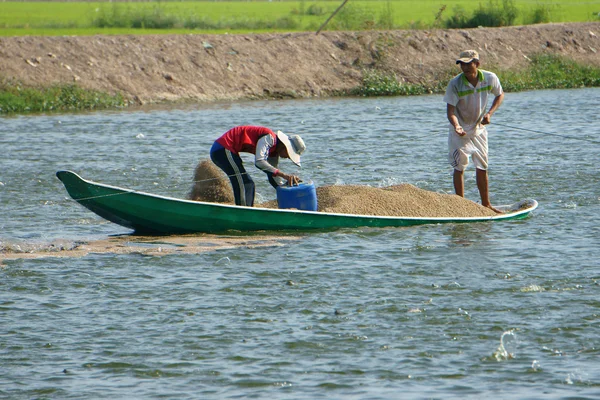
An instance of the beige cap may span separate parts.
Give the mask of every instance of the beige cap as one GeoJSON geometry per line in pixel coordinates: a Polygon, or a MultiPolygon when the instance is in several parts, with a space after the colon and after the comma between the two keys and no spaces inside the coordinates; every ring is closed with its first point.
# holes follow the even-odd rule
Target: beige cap
{"type": "Polygon", "coordinates": [[[462,52],[461,52],[457,60],[456,59],[456,64],[463,63],[469,63],[475,60],[475,61],[479,61],[479,55],[477,51],[473,50],[466,50],[462,52]]]}
{"type": "Polygon", "coordinates": [[[284,144],[288,152],[289,157],[291,161],[297,165],[301,167],[300,156],[306,149],[306,145],[302,139],[299,135],[291,135],[289,136],[280,131],[277,131],[277,136],[280,141],[284,144]]]}

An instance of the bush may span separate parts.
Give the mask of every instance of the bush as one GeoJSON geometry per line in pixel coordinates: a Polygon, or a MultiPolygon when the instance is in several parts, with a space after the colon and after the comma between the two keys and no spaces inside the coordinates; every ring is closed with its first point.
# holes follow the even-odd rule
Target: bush
{"type": "Polygon", "coordinates": [[[178,23],[178,18],[174,16],[170,15],[164,15],[160,8],[155,8],[153,12],[139,14],[131,17],[131,26],[129,26],[133,28],[152,29],[170,29],[176,27],[178,23]]]}
{"type": "Polygon", "coordinates": [[[454,14],[449,17],[449,18],[442,23],[447,28],[451,29],[464,28],[469,26],[469,18],[465,10],[462,6],[456,6],[454,9],[454,14]]]}
{"type": "Polygon", "coordinates": [[[297,15],[301,16],[306,15],[319,16],[324,14],[324,12],[323,8],[319,5],[315,3],[309,5],[307,9],[306,9],[305,5],[304,0],[303,0],[301,1],[300,2],[300,8],[298,9],[294,8],[291,12],[292,15],[297,15]]]}
{"type": "Polygon", "coordinates": [[[534,24],[547,23],[551,21],[551,6],[547,4],[537,4],[535,8],[524,18],[524,24],[534,24]]]}
{"type": "Polygon", "coordinates": [[[513,0],[502,0],[502,6],[500,6],[496,0],[490,0],[486,8],[480,2],[479,8],[474,11],[473,15],[469,17],[463,7],[456,7],[455,12],[444,24],[446,28],[456,29],[457,28],[473,28],[481,26],[490,27],[494,27],[509,26],[513,25],[518,15],[518,11],[513,0]]]}
{"type": "Polygon", "coordinates": [[[92,26],[98,27],[100,28],[131,27],[131,19],[129,8],[124,10],[120,7],[113,3],[111,8],[103,7],[99,9],[96,16],[92,20],[92,26]]]}
{"type": "Polygon", "coordinates": [[[218,30],[257,30],[272,29],[293,30],[298,28],[299,24],[296,20],[291,17],[283,17],[276,20],[269,20],[269,21],[250,19],[234,19],[214,21],[206,18],[200,18],[196,15],[192,15],[183,21],[182,26],[187,29],[218,30]]]}
{"type": "Polygon", "coordinates": [[[388,1],[384,10],[380,12],[379,19],[378,17],[377,25],[378,29],[385,29],[389,30],[394,28],[394,14],[392,6],[390,2],[388,1]]]}
{"type": "Polygon", "coordinates": [[[306,16],[307,15],[319,16],[324,14],[324,11],[322,7],[317,4],[311,4],[308,8],[306,12],[306,16]]]}
{"type": "Polygon", "coordinates": [[[352,30],[373,29],[376,25],[376,18],[373,11],[367,9],[353,4],[349,3],[339,11],[329,24],[332,30],[352,30]]]}

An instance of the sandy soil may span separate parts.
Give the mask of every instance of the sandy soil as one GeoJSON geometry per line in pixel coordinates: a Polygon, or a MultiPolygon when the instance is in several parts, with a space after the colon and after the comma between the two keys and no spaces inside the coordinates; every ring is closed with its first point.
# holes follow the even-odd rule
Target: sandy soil
{"type": "Polygon", "coordinates": [[[484,68],[518,68],[526,65],[531,55],[543,52],[563,55],[584,63],[600,66],[600,22],[555,24],[500,28],[482,28],[465,30],[326,32],[316,35],[312,33],[225,35],[208,35],[190,34],[182,35],[55,37],[14,37],[0,38],[0,79],[16,79],[27,85],[47,86],[57,83],[76,83],[83,87],[114,93],[118,92],[139,103],[182,100],[211,101],[242,99],[326,96],[333,92],[359,86],[364,69],[369,68],[396,73],[399,78],[412,83],[430,81],[451,67],[456,56],[462,49],[473,48],[479,50],[484,68]]]}

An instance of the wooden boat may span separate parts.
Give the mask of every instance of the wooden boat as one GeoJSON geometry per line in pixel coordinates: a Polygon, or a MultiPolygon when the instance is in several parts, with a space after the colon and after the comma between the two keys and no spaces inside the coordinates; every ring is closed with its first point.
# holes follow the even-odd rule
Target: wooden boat
{"type": "Polygon", "coordinates": [[[367,227],[401,227],[428,224],[481,222],[490,221],[515,220],[526,218],[539,204],[534,200],[526,200],[507,206],[498,206],[505,213],[487,217],[447,218],[397,217],[345,214],[310,211],[249,207],[185,200],[146,193],[89,181],[70,171],[58,171],[56,175],[62,182],[71,197],[85,207],[105,219],[133,230],[137,233],[150,234],[217,233],[233,230],[238,231],[283,231],[330,230],[342,228],[367,227]]]}

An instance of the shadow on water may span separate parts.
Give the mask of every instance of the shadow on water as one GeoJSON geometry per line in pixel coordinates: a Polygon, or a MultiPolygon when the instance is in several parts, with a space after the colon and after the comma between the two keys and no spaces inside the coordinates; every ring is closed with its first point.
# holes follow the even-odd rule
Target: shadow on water
{"type": "Polygon", "coordinates": [[[489,234],[492,229],[492,222],[484,222],[486,223],[466,224],[460,224],[444,225],[441,230],[441,233],[448,236],[450,243],[455,246],[466,247],[470,246],[476,243],[489,240],[489,234]]]}

